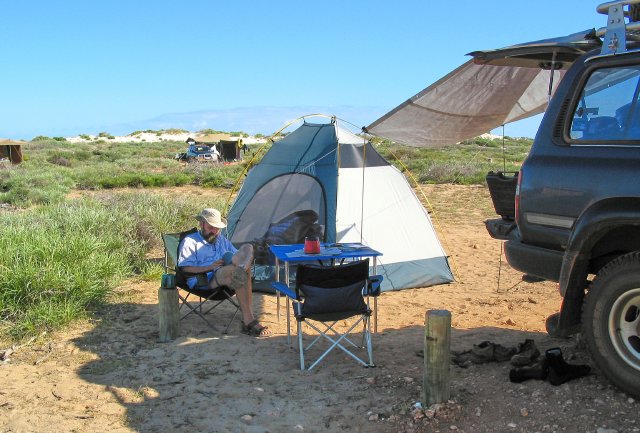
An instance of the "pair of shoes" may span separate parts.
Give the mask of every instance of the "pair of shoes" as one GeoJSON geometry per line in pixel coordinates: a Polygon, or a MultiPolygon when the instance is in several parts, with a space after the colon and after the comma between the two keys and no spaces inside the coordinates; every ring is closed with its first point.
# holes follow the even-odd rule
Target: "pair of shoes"
{"type": "Polygon", "coordinates": [[[535,362],[540,355],[539,351],[535,344],[534,340],[530,339],[526,339],[524,343],[518,343],[517,349],[517,353],[511,357],[510,363],[514,366],[520,367],[532,364],[534,362],[535,362]]]}
{"type": "Polygon", "coordinates": [[[585,376],[590,373],[590,366],[586,365],[582,365],[568,364],[563,358],[561,348],[553,348],[546,351],[545,355],[549,368],[548,380],[553,386],[558,386],[573,379],[585,376]]]}
{"type": "Polygon", "coordinates": [[[512,359],[510,358],[516,353],[517,349],[512,347],[506,347],[499,344],[488,341],[484,341],[477,345],[474,345],[471,351],[471,358],[472,362],[479,364],[493,361],[502,362],[512,359]]]}
{"type": "Polygon", "coordinates": [[[523,367],[511,369],[509,373],[509,378],[511,382],[520,383],[530,379],[547,380],[554,386],[558,386],[570,380],[590,374],[590,367],[587,365],[577,365],[569,364],[563,359],[560,347],[546,350],[544,358],[532,366],[523,367]]]}
{"type": "Polygon", "coordinates": [[[465,368],[472,364],[481,364],[491,362],[503,362],[511,359],[511,358],[517,351],[517,349],[513,347],[507,347],[488,341],[484,341],[476,345],[473,345],[473,349],[460,352],[452,352],[452,361],[459,366],[465,368]]]}
{"type": "Polygon", "coordinates": [[[247,324],[241,323],[241,333],[251,336],[256,337],[265,337],[271,335],[271,332],[267,326],[261,325],[257,319],[256,319],[247,324]]]}
{"type": "Polygon", "coordinates": [[[451,362],[462,368],[467,368],[473,363],[472,360],[471,350],[466,350],[462,351],[451,351],[451,362]]]}

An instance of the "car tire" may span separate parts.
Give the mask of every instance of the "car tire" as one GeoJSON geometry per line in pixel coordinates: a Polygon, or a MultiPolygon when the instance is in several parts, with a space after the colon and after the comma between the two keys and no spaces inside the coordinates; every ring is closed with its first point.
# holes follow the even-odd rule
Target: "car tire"
{"type": "Polygon", "coordinates": [[[640,396],[640,252],[634,252],[616,258],[601,269],[591,284],[584,301],[582,323],[584,336],[593,359],[607,378],[625,392],[636,397],[640,396]]]}

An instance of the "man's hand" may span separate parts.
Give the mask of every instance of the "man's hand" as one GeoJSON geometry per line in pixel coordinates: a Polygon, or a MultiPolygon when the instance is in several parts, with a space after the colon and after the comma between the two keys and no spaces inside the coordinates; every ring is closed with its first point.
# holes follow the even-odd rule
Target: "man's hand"
{"type": "Polygon", "coordinates": [[[213,270],[223,266],[224,264],[224,260],[222,259],[220,259],[216,261],[211,265],[211,270],[213,270]]]}

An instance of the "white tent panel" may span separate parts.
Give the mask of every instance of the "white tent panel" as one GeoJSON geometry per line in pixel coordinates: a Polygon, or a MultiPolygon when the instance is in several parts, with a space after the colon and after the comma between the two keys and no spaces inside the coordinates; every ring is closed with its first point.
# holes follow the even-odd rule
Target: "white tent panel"
{"type": "Polygon", "coordinates": [[[360,145],[365,144],[366,140],[359,136],[346,129],[336,126],[336,132],[338,143],[343,144],[351,144],[360,145]]]}
{"type": "Polygon", "coordinates": [[[339,169],[336,228],[338,242],[361,242],[383,252],[383,256],[378,261],[382,264],[389,264],[441,257],[446,255],[437,238],[429,216],[402,174],[394,166],[367,167],[364,174],[365,188],[362,192],[363,170],[359,168],[339,169]]]}

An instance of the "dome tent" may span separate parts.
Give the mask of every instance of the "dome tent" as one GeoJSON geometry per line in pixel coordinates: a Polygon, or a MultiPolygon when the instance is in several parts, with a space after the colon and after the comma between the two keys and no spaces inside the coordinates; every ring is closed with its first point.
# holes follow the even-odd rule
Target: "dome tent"
{"type": "Polygon", "coordinates": [[[306,234],[318,234],[325,243],[361,242],[383,253],[378,259],[377,273],[384,276],[382,291],[428,286],[451,282],[453,278],[446,255],[437,237],[429,216],[403,175],[380,155],[367,140],[337,126],[336,119],[332,118],[331,123],[309,123],[305,120],[301,126],[280,140],[275,142],[259,163],[250,170],[228,214],[227,236],[236,245],[250,242],[254,244],[259,269],[256,273],[256,290],[262,290],[260,282],[273,278],[267,250],[269,243],[301,243],[306,234]]]}

